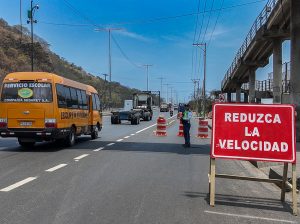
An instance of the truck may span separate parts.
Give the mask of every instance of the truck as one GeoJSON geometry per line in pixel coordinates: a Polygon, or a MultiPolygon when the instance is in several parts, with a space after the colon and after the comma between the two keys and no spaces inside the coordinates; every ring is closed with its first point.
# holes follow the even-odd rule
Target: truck
{"type": "Polygon", "coordinates": [[[132,126],[133,125],[137,125],[139,124],[141,119],[144,121],[148,121],[152,120],[153,114],[152,106],[153,102],[151,92],[149,91],[143,91],[145,92],[138,93],[134,93],[133,95],[132,104],[128,101],[130,100],[125,100],[125,104],[123,110],[117,111],[112,111],[111,120],[111,124],[121,124],[122,119],[123,120],[130,121],[132,126]],[[132,105],[132,108],[129,108],[130,105],[132,105]]]}
{"type": "Polygon", "coordinates": [[[169,112],[169,105],[166,103],[161,103],[160,108],[160,112],[169,112]]]}

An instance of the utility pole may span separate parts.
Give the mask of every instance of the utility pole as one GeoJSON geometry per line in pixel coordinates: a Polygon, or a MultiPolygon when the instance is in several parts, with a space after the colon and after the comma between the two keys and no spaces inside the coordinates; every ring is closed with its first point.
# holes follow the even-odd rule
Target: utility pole
{"type": "Polygon", "coordinates": [[[106,106],[107,102],[106,97],[107,83],[107,77],[110,75],[106,74],[101,74],[105,77],[104,86],[104,91],[103,98],[105,106],[106,108],[107,104],[106,106]]]}
{"type": "Polygon", "coordinates": [[[207,44],[205,43],[195,43],[192,45],[199,47],[200,47],[201,51],[202,49],[204,53],[204,73],[203,77],[204,75],[203,82],[203,113],[205,118],[206,102],[206,59],[207,55],[206,57],[207,51],[207,44]]]}
{"type": "Polygon", "coordinates": [[[31,0],[30,10],[28,10],[28,17],[27,24],[31,23],[31,71],[33,72],[34,69],[33,68],[34,51],[33,38],[34,40],[33,36],[34,38],[33,29],[33,24],[38,22],[36,21],[38,20],[34,20],[34,15],[35,11],[39,9],[39,6],[37,5],[33,6],[33,0],[31,0]]]}
{"type": "Polygon", "coordinates": [[[102,29],[98,28],[100,29],[95,29],[96,32],[100,32],[103,31],[108,32],[108,63],[109,79],[109,102],[110,100],[109,104],[111,104],[112,98],[112,91],[111,86],[112,76],[111,78],[112,74],[112,68],[111,51],[111,31],[122,30],[122,28],[104,28],[102,29]]]}
{"type": "Polygon", "coordinates": [[[199,93],[198,95],[199,91],[199,83],[200,79],[192,79],[192,81],[194,84],[194,92],[193,97],[196,104],[197,115],[199,112],[199,93]]]}
{"type": "Polygon", "coordinates": [[[23,34],[23,26],[22,22],[23,24],[22,19],[22,0],[20,0],[19,5],[19,15],[20,19],[19,17],[20,21],[20,43],[22,43],[22,40],[23,36],[22,38],[23,34]]]}
{"type": "Polygon", "coordinates": [[[161,83],[161,94],[162,96],[163,88],[163,80],[166,78],[161,77],[157,78],[160,79],[161,83]]]}
{"type": "Polygon", "coordinates": [[[166,97],[166,103],[168,103],[168,89],[170,85],[171,84],[165,84],[163,85],[167,86],[166,97]]]}
{"type": "Polygon", "coordinates": [[[170,87],[171,91],[171,104],[173,104],[173,87],[170,87]]]}
{"type": "Polygon", "coordinates": [[[147,91],[149,91],[149,77],[148,73],[149,67],[154,66],[150,64],[146,64],[142,66],[146,67],[147,79],[147,91]]]}

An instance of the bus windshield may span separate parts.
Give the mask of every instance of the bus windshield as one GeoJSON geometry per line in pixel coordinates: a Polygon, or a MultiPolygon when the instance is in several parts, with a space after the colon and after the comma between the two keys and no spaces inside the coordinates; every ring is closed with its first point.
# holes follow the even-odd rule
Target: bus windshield
{"type": "Polygon", "coordinates": [[[51,83],[31,82],[21,82],[15,83],[17,82],[13,83],[4,83],[3,85],[1,97],[1,101],[4,102],[14,102],[35,103],[47,103],[52,102],[52,87],[51,83]]]}

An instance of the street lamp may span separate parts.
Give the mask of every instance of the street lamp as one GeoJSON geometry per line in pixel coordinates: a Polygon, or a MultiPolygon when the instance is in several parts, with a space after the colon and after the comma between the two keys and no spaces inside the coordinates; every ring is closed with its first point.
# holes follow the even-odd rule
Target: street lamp
{"type": "Polygon", "coordinates": [[[38,5],[34,5],[33,7],[33,0],[31,0],[31,6],[29,11],[28,9],[28,17],[27,24],[31,23],[31,70],[33,73],[33,63],[34,53],[33,36],[33,24],[38,22],[34,18],[35,11],[39,9],[39,6],[38,5]]]}

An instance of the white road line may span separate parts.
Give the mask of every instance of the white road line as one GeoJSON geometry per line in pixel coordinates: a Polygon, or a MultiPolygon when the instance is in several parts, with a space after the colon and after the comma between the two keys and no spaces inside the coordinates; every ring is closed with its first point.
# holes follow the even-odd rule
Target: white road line
{"type": "Polygon", "coordinates": [[[225,213],[209,211],[205,211],[203,212],[217,215],[221,215],[234,217],[250,219],[257,219],[271,221],[279,222],[284,223],[296,223],[298,222],[285,220],[269,218],[261,217],[246,215],[233,214],[229,213],[225,213]]]}
{"type": "Polygon", "coordinates": [[[167,125],[169,125],[175,122],[175,120],[174,120],[170,121],[171,122],[167,125]]]}
{"type": "Polygon", "coordinates": [[[130,136],[125,136],[124,139],[130,138],[130,136]]]}
{"type": "Polygon", "coordinates": [[[137,134],[146,130],[152,127],[156,126],[156,123],[152,125],[143,129],[136,132],[136,134],[137,134]]]}
{"type": "Polygon", "coordinates": [[[76,161],[77,161],[85,157],[89,156],[89,154],[84,154],[80,156],[79,156],[73,159],[76,161]]]}
{"type": "MultiPolygon", "coordinates": [[[[135,133],[137,134],[146,130],[157,125],[156,123],[143,129],[136,132],[135,133]]],[[[173,118],[177,116],[177,114],[167,119],[168,120],[173,118]]]]}
{"type": "Polygon", "coordinates": [[[116,143],[111,143],[107,144],[107,146],[111,146],[115,144],[116,143]]]}
{"type": "Polygon", "coordinates": [[[177,116],[177,114],[176,114],[171,117],[166,120],[168,120],[173,118],[177,116]]]}
{"type": "Polygon", "coordinates": [[[0,190],[2,192],[8,192],[21,186],[34,180],[38,178],[39,177],[29,177],[25,179],[14,184],[0,190]]]}
{"type": "Polygon", "coordinates": [[[104,148],[105,147],[100,147],[100,148],[93,150],[93,151],[97,152],[103,150],[104,148]]]}
{"type": "Polygon", "coordinates": [[[131,136],[134,136],[136,134],[131,134],[131,136]]]}
{"type": "Polygon", "coordinates": [[[44,171],[48,172],[52,172],[59,169],[64,167],[68,165],[66,164],[60,164],[56,166],[48,169],[44,171]]]}
{"type": "Polygon", "coordinates": [[[117,142],[120,142],[124,140],[125,139],[118,139],[117,142]]]}

